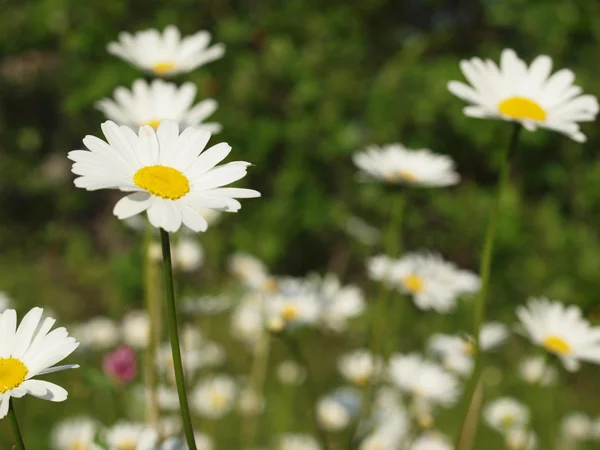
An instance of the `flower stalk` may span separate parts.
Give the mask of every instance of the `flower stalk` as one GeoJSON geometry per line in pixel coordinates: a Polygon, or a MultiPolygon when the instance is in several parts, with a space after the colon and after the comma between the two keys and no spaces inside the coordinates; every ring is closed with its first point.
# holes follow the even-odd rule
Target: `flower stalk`
{"type": "Polygon", "coordinates": [[[10,420],[14,435],[15,439],[15,448],[18,450],[25,450],[25,446],[23,438],[20,429],[15,412],[12,397],[9,401],[9,408],[8,415],[10,420]]]}

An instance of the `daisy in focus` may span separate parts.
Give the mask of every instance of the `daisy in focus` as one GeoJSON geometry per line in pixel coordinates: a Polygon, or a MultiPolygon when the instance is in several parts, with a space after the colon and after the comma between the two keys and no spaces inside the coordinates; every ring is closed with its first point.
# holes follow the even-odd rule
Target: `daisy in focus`
{"type": "Polygon", "coordinates": [[[203,30],[182,39],[180,31],[176,26],[170,25],[165,28],[162,34],[157,29],[149,29],[132,34],[125,32],[120,33],[118,42],[111,42],[107,48],[108,52],[142,69],[153,73],[159,76],[170,76],[191,71],[207,63],[220,58],[224,55],[225,47],[222,43],[209,47],[211,36],[209,32],[203,30]]]}
{"type": "Polygon", "coordinates": [[[248,189],[222,187],[244,177],[250,163],[237,161],[217,166],[229,153],[231,148],[227,143],[221,143],[204,150],[211,136],[209,132],[191,127],[187,128],[180,134],[178,124],[168,120],[161,122],[157,130],[147,125],[140,127],[138,135],[127,126],[118,126],[109,120],[101,125],[107,142],[93,136],[86,136],[83,141],[88,149],[71,151],[68,156],[74,163],[71,171],[80,177],[75,179],[75,186],[89,190],[116,189],[130,193],[115,205],[113,212],[120,219],[126,219],[147,210],[149,222],[155,227],[170,232],[177,232],[183,224],[193,231],[206,231],[208,225],[198,208],[208,208],[236,213],[242,206],[235,198],[259,197],[261,193],[248,189]]]}
{"type": "Polygon", "coordinates": [[[96,103],[96,107],[109,119],[120,125],[125,125],[135,129],[143,125],[149,125],[156,129],[162,120],[172,120],[176,122],[183,128],[191,126],[213,133],[220,132],[221,126],[217,123],[203,123],[217,109],[217,102],[211,99],[204,100],[192,107],[197,90],[195,85],[189,82],[179,86],[174,83],[166,82],[160,79],[155,79],[149,84],[141,78],[133,82],[132,90],[122,87],[118,87],[113,94],[114,99],[102,99],[96,103]]]}
{"type": "Polygon", "coordinates": [[[361,174],[364,178],[377,180],[395,184],[404,184],[425,187],[443,187],[457,184],[461,176],[455,171],[453,159],[445,155],[435,154],[428,149],[410,150],[399,144],[391,144],[383,147],[372,146],[354,155],[353,160],[356,166],[361,170],[361,174]]]}
{"type": "Polygon", "coordinates": [[[579,369],[580,361],[585,361],[600,364],[600,327],[591,325],[582,315],[581,309],[575,305],[567,306],[559,302],[554,302],[544,298],[530,298],[526,306],[517,307],[517,315],[526,335],[535,344],[541,346],[558,357],[568,371],[575,371],[579,369]]]}
{"type": "Polygon", "coordinates": [[[460,68],[470,85],[456,81],[449,82],[448,87],[450,92],[469,103],[464,109],[465,116],[480,118],[494,118],[521,123],[525,128],[531,131],[541,127],[560,132],[579,142],[584,142],[587,138],[580,130],[578,122],[594,121],[599,109],[598,101],[594,95],[581,95],[583,89],[573,84],[575,76],[569,69],[563,69],[551,75],[552,59],[546,55],[537,56],[529,67],[512,49],[504,49],[499,66],[490,60],[483,61],[479,57],[461,61],[460,68]]]}
{"type": "Polygon", "coordinates": [[[65,389],[53,383],[33,378],[37,376],[78,367],[78,365],[70,365],[54,366],[71,354],[79,345],[75,338],[69,336],[65,328],[60,328],[50,331],[55,322],[53,318],[46,318],[42,320],[43,309],[37,307],[30,310],[23,318],[17,329],[17,312],[12,309],[5,310],[0,316],[0,419],[6,416],[11,398],[20,398],[27,394],[43,399],[58,402],[66,400],[68,394],[65,389]]]}

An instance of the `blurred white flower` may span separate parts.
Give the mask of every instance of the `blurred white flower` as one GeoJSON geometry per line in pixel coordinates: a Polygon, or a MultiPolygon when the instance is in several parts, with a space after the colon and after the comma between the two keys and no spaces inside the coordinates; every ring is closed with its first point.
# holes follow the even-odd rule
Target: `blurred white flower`
{"type": "Polygon", "coordinates": [[[117,345],[120,340],[120,330],[116,322],[109,318],[98,316],[86,322],[73,327],[73,335],[80,341],[82,348],[90,348],[94,350],[105,350],[117,345]]]}
{"type": "Polygon", "coordinates": [[[198,241],[193,238],[181,236],[172,248],[173,262],[175,268],[185,272],[191,272],[200,268],[204,260],[204,250],[198,241]]]}
{"type": "Polygon", "coordinates": [[[262,294],[258,293],[251,293],[244,296],[239,304],[234,310],[231,317],[231,333],[233,337],[241,341],[252,348],[260,338],[264,331],[265,323],[263,309],[264,298],[262,294]]]}
{"type": "Polygon", "coordinates": [[[211,39],[210,33],[203,30],[182,39],[179,29],[173,25],[168,25],[161,35],[157,29],[149,29],[132,34],[125,32],[119,33],[119,42],[111,42],[107,48],[108,52],[144,70],[152,72],[159,76],[168,76],[191,71],[207,63],[222,57],[226,47],[222,44],[218,44],[208,47],[211,39]]]}
{"type": "Polygon", "coordinates": [[[310,324],[315,324],[320,318],[321,310],[321,306],[314,291],[305,280],[287,277],[278,280],[278,288],[277,292],[266,297],[266,312],[268,318],[279,318],[283,320],[285,324],[295,325],[310,324]]]}
{"type": "Polygon", "coordinates": [[[290,433],[282,435],[279,439],[275,450],[321,450],[320,446],[315,439],[311,436],[303,434],[295,434],[290,433]]]}
{"type": "Polygon", "coordinates": [[[436,432],[428,432],[423,434],[416,438],[409,448],[409,450],[453,450],[453,446],[448,438],[440,433],[436,432]]]}
{"type": "Polygon", "coordinates": [[[222,129],[219,123],[203,123],[217,108],[217,102],[211,99],[204,100],[192,107],[197,89],[193,83],[187,82],[180,86],[174,83],[166,82],[160,79],[154,79],[150,84],[141,78],[133,81],[132,90],[120,86],[113,92],[114,99],[106,98],[96,102],[96,108],[103,112],[107,119],[115,122],[120,125],[127,125],[135,130],[142,125],[149,125],[156,129],[162,120],[172,120],[176,122],[183,128],[190,126],[194,126],[212,133],[217,133],[222,129]]]}
{"type": "Polygon", "coordinates": [[[136,349],[142,349],[147,347],[150,335],[150,322],[147,312],[143,310],[137,310],[129,312],[124,315],[121,326],[121,333],[123,338],[123,342],[129,346],[136,349]]]}
{"type": "Polygon", "coordinates": [[[172,386],[159,385],[156,390],[158,405],[162,410],[171,411],[179,411],[180,408],[178,394],[176,388],[172,386]]]}
{"type": "MultiPolygon", "coordinates": [[[[190,450],[184,438],[170,437],[164,441],[158,450],[190,450]]],[[[214,444],[212,438],[206,434],[194,431],[194,438],[197,450],[214,450],[214,444]]]]}
{"type": "Polygon", "coordinates": [[[528,383],[533,385],[538,384],[546,386],[554,384],[558,377],[558,373],[555,367],[550,364],[543,356],[535,356],[522,359],[519,363],[519,372],[522,378],[528,383]]]}
{"type": "Polygon", "coordinates": [[[344,332],[347,328],[347,321],[353,318],[360,316],[364,312],[366,307],[363,293],[357,286],[351,285],[343,286],[337,276],[333,274],[327,274],[324,278],[314,277],[308,281],[315,284],[316,294],[320,304],[320,319],[322,324],[328,329],[338,332],[344,332]]]}
{"type": "Polygon", "coordinates": [[[246,416],[252,416],[260,414],[264,411],[265,405],[265,400],[262,394],[250,387],[246,387],[240,390],[238,397],[237,410],[241,415],[246,416]]]}
{"type": "Polygon", "coordinates": [[[371,146],[364,151],[357,153],[353,156],[354,163],[360,170],[363,178],[394,183],[425,187],[443,187],[453,185],[459,182],[460,177],[455,169],[453,160],[448,156],[434,153],[427,149],[412,150],[405,147],[401,144],[392,144],[381,147],[371,146]]]}
{"type": "Polygon", "coordinates": [[[192,400],[192,404],[198,414],[204,417],[212,419],[219,419],[231,411],[234,405],[238,390],[235,382],[230,377],[223,375],[219,375],[200,382],[194,389],[191,395],[192,400]]]}
{"type": "Polygon", "coordinates": [[[367,349],[359,349],[342,355],[338,360],[338,369],[344,378],[354,384],[360,386],[364,386],[368,384],[372,378],[382,367],[382,362],[377,358],[367,349]]]}
{"type": "Polygon", "coordinates": [[[510,397],[502,397],[491,402],[483,409],[483,415],[488,425],[499,432],[504,434],[513,429],[523,429],[528,425],[530,418],[530,413],[529,408],[520,402],[510,397]]]}
{"type": "Polygon", "coordinates": [[[306,376],[306,370],[295,361],[291,360],[285,360],[278,365],[276,373],[279,380],[282,384],[289,384],[296,385],[301,384],[304,380],[306,376]]]}
{"type": "Polygon", "coordinates": [[[371,258],[367,261],[367,269],[369,277],[373,280],[378,281],[383,281],[389,279],[389,274],[395,260],[387,255],[380,254],[375,256],[371,258]]]}
{"type": "Polygon", "coordinates": [[[561,428],[562,436],[568,441],[584,441],[589,439],[592,437],[593,423],[592,419],[587,415],[581,412],[571,412],[563,418],[561,428]]]}
{"type": "Polygon", "coordinates": [[[146,428],[144,424],[127,422],[118,422],[106,431],[105,436],[106,442],[109,450],[154,450],[158,439],[156,431],[150,428],[146,428]]]}
{"type": "Polygon", "coordinates": [[[521,123],[524,127],[531,131],[541,127],[560,132],[579,142],[587,140],[581,131],[577,122],[593,121],[599,109],[597,98],[592,95],[581,95],[581,88],[572,84],[575,76],[569,69],[563,69],[550,76],[552,68],[552,59],[545,55],[537,56],[529,67],[510,48],[502,51],[500,66],[490,60],[482,61],[479,57],[461,61],[460,67],[471,86],[457,81],[449,81],[448,88],[453,94],[469,103],[464,109],[465,115],[478,118],[494,118],[521,123]]]}
{"type": "Polygon", "coordinates": [[[511,428],[505,436],[505,441],[507,450],[535,450],[537,447],[537,438],[535,434],[531,431],[527,430],[523,428],[511,428]]]}
{"type": "Polygon", "coordinates": [[[79,449],[90,450],[102,450],[102,447],[94,443],[94,440],[98,425],[96,421],[87,417],[75,417],[59,422],[53,429],[51,439],[54,450],[75,450],[79,449]]]}
{"type": "Polygon", "coordinates": [[[277,289],[277,284],[268,271],[264,263],[256,258],[250,255],[242,253],[235,253],[229,259],[229,271],[248,288],[268,292],[273,292],[277,289]]]}
{"type": "Polygon", "coordinates": [[[416,353],[406,355],[398,354],[392,355],[389,364],[389,375],[392,381],[403,391],[415,397],[445,406],[452,406],[458,399],[460,388],[457,378],[452,374],[437,364],[426,360],[420,355],[416,353]]]}
{"type": "Polygon", "coordinates": [[[542,346],[548,351],[558,356],[567,370],[572,371],[578,370],[580,360],[600,364],[600,327],[591,325],[582,315],[581,309],[575,305],[567,306],[559,302],[552,302],[543,297],[540,298],[530,298],[526,306],[517,307],[517,315],[524,329],[527,336],[534,344],[542,346]]]}
{"type": "Polygon", "coordinates": [[[391,388],[382,388],[377,391],[373,408],[373,417],[374,423],[372,431],[362,440],[359,446],[359,450],[397,449],[407,436],[409,429],[409,422],[406,411],[396,394],[391,388]]]}
{"type": "Polygon", "coordinates": [[[344,405],[331,396],[320,398],[316,406],[316,412],[319,423],[322,428],[328,431],[341,431],[349,425],[351,418],[350,412],[346,408],[344,405]]]}

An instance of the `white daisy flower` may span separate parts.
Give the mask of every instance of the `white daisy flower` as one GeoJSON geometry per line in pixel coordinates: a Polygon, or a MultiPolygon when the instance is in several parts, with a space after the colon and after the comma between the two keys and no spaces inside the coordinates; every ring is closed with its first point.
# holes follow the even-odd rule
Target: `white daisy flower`
{"type": "Polygon", "coordinates": [[[524,330],[530,340],[535,344],[542,346],[548,351],[558,356],[567,370],[572,371],[578,370],[580,360],[600,364],[600,327],[591,325],[582,315],[581,309],[576,306],[566,306],[559,302],[552,302],[545,298],[530,298],[526,307],[517,307],[517,315],[524,330]]]}
{"type": "Polygon", "coordinates": [[[491,402],[483,409],[483,415],[488,425],[494,429],[504,434],[513,429],[521,429],[528,425],[530,418],[530,413],[529,408],[520,402],[512,398],[506,397],[502,397],[491,402]]]}
{"type": "Polygon", "coordinates": [[[150,320],[147,312],[143,310],[136,310],[128,312],[124,315],[121,326],[121,332],[124,344],[136,349],[143,349],[147,347],[150,336],[150,320]]]}
{"type": "Polygon", "coordinates": [[[276,293],[269,295],[266,299],[266,312],[269,320],[278,319],[282,320],[284,325],[299,325],[314,324],[320,319],[322,310],[318,299],[314,291],[309,284],[305,280],[288,277],[277,280],[278,289],[276,293]]]}
{"type": "MultiPolygon", "coordinates": [[[[166,439],[159,448],[158,450],[190,450],[187,444],[183,438],[171,437],[166,439]]],[[[213,441],[211,437],[203,433],[198,432],[194,432],[194,438],[197,450],[214,450],[214,445],[213,441]]]]}
{"type": "Polygon", "coordinates": [[[105,439],[109,450],[154,450],[157,442],[157,434],[155,430],[146,427],[142,423],[120,422],[106,430],[105,439]]]}
{"type": "Polygon", "coordinates": [[[457,298],[464,294],[471,294],[477,292],[480,286],[479,277],[471,272],[457,268],[455,264],[444,260],[438,254],[424,253],[409,253],[392,263],[384,277],[384,281],[404,293],[412,295],[415,305],[419,308],[425,310],[434,310],[441,313],[448,313],[456,307],[457,298]]]}
{"type": "Polygon", "coordinates": [[[120,331],[116,322],[110,318],[99,316],[89,320],[85,323],[73,327],[73,334],[81,344],[82,348],[90,348],[94,350],[105,350],[113,347],[120,341],[120,331]]]}
{"type": "Polygon", "coordinates": [[[280,363],[277,367],[276,372],[278,380],[283,384],[292,385],[298,385],[302,383],[306,377],[306,370],[294,360],[285,360],[280,363]]]}
{"type": "Polygon", "coordinates": [[[343,404],[331,396],[321,398],[317,403],[316,410],[317,419],[319,423],[324,430],[331,431],[339,431],[344,429],[350,424],[351,418],[351,414],[343,404]]]}
{"type": "Polygon", "coordinates": [[[448,88],[452,93],[471,104],[464,109],[465,115],[478,118],[496,118],[520,123],[529,130],[535,130],[538,126],[560,132],[579,142],[583,142],[587,139],[580,130],[578,122],[593,121],[599,109],[597,98],[591,95],[580,95],[583,89],[573,84],[575,76],[571,70],[563,69],[550,76],[552,68],[552,61],[550,57],[543,55],[536,58],[528,68],[512,49],[506,49],[502,52],[500,66],[489,60],[484,61],[479,58],[461,61],[460,66],[461,70],[471,86],[461,82],[449,81],[448,88]]]}
{"type": "Polygon", "coordinates": [[[119,33],[119,42],[111,42],[107,47],[108,52],[144,70],[151,72],[159,76],[169,76],[181,73],[189,72],[207,63],[222,57],[225,51],[225,46],[219,43],[208,48],[211,38],[210,33],[203,30],[182,39],[179,29],[173,25],[168,25],[161,35],[157,29],[149,29],[132,34],[125,32],[119,33]]]}
{"type": "Polygon", "coordinates": [[[584,441],[588,439],[592,436],[592,431],[593,423],[591,418],[586,414],[579,412],[573,412],[565,416],[562,421],[561,432],[564,438],[569,441],[584,441]]]}
{"type": "Polygon", "coordinates": [[[533,450],[537,449],[537,444],[538,440],[536,435],[531,431],[524,428],[511,428],[507,433],[505,437],[506,450],[533,450]]]}
{"type": "Polygon", "coordinates": [[[388,279],[390,271],[394,264],[395,259],[390,257],[386,255],[381,254],[375,256],[371,258],[367,261],[367,269],[369,278],[375,281],[384,281],[388,279]]]}
{"type": "Polygon", "coordinates": [[[241,416],[253,416],[263,413],[265,406],[265,400],[263,395],[256,390],[250,387],[245,387],[244,389],[240,390],[237,403],[237,410],[241,416]]]}
{"type": "Polygon", "coordinates": [[[248,198],[261,196],[257,191],[246,189],[221,187],[245,177],[249,163],[237,161],[215,167],[229,154],[231,147],[223,142],[204,151],[211,133],[191,127],[187,128],[180,134],[178,125],[172,121],[162,121],[157,130],[147,125],[140,127],[138,134],[126,126],[119,126],[109,121],[101,124],[108,143],[93,136],[86,136],[83,141],[89,150],[70,151],[68,157],[74,161],[72,172],[80,176],[75,179],[75,186],[89,190],[108,189],[119,189],[130,193],[116,204],[113,212],[121,220],[146,211],[150,222],[155,227],[170,232],[178,231],[182,223],[194,231],[206,231],[207,223],[197,209],[203,207],[232,212],[238,211],[242,205],[234,198],[248,198]]]}
{"type": "Polygon", "coordinates": [[[90,418],[84,417],[78,417],[65,420],[59,423],[53,428],[51,440],[54,450],[102,450],[102,447],[94,443],[94,440],[98,425],[95,421],[90,418]]]}
{"type": "Polygon", "coordinates": [[[321,308],[320,319],[323,326],[331,331],[342,332],[346,330],[348,320],[360,316],[364,311],[366,307],[363,292],[357,286],[351,285],[343,286],[336,275],[332,274],[327,274],[322,279],[318,276],[310,280],[316,284],[316,292],[321,308]]]}
{"type": "Polygon", "coordinates": [[[177,241],[172,248],[173,263],[176,268],[184,272],[192,272],[199,269],[202,265],[204,260],[204,251],[201,245],[195,239],[181,236],[177,241]]]}
{"type": "Polygon", "coordinates": [[[134,80],[131,91],[123,87],[119,87],[113,92],[114,99],[106,98],[96,102],[96,108],[103,112],[107,119],[115,122],[119,125],[125,125],[135,129],[143,125],[149,125],[157,129],[162,120],[171,120],[177,122],[182,129],[191,126],[213,133],[221,132],[221,126],[217,123],[203,123],[217,108],[217,102],[211,99],[204,100],[192,107],[197,89],[195,85],[189,82],[179,86],[174,83],[166,82],[160,79],[155,79],[149,84],[142,79],[134,80]]]}
{"type": "Polygon", "coordinates": [[[440,433],[434,432],[428,432],[423,434],[416,438],[409,448],[409,450],[453,450],[453,446],[448,438],[440,433]]]}
{"type": "Polygon", "coordinates": [[[76,365],[54,366],[59,362],[66,358],[77,348],[79,344],[74,337],[69,337],[67,330],[63,327],[50,331],[55,322],[53,318],[46,318],[42,320],[43,309],[37,307],[28,311],[17,328],[17,315],[15,309],[8,309],[0,314],[0,420],[7,415],[10,398],[20,398],[27,394],[43,399],[55,402],[61,402],[66,400],[68,394],[66,390],[56,384],[33,378],[37,376],[68,369],[80,367],[76,365]]]}
{"type": "Polygon", "coordinates": [[[389,364],[389,374],[390,378],[402,391],[421,399],[445,406],[452,406],[458,399],[460,393],[460,389],[458,380],[454,375],[447,371],[437,364],[426,360],[419,354],[413,353],[407,355],[397,354],[391,356],[389,364]]]}
{"type": "Polygon", "coordinates": [[[218,419],[224,416],[232,410],[237,395],[238,389],[235,382],[229,376],[220,375],[203,381],[196,386],[191,396],[193,406],[199,415],[212,419],[218,419]]]}
{"type": "Polygon", "coordinates": [[[338,360],[338,369],[343,377],[350,382],[359,386],[366,386],[377,372],[381,370],[382,363],[380,359],[376,357],[367,349],[359,349],[342,355],[338,360]]]}
{"type": "Polygon", "coordinates": [[[277,282],[271,277],[265,264],[254,256],[243,253],[234,253],[229,259],[229,269],[234,276],[251,289],[269,292],[274,292],[277,288],[277,282]]]}
{"type": "Polygon", "coordinates": [[[409,420],[406,411],[397,396],[395,391],[388,387],[378,389],[373,407],[374,426],[372,431],[362,440],[359,446],[359,450],[371,450],[396,449],[407,437],[409,430],[409,420]]]}
{"type": "Polygon", "coordinates": [[[538,384],[544,386],[548,386],[554,383],[558,377],[558,373],[555,367],[550,364],[543,356],[535,356],[533,357],[528,357],[521,360],[519,364],[519,372],[522,378],[528,383],[533,385],[538,384]]]}
{"type": "Polygon", "coordinates": [[[276,446],[276,450],[321,450],[320,446],[317,442],[312,436],[301,434],[288,433],[281,436],[278,441],[278,445],[276,446]]]}
{"type": "Polygon", "coordinates": [[[455,171],[453,159],[445,155],[436,154],[427,149],[411,150],[400,144],[392,144],[382,147],[372,146],[354,155],[353,159],[356,166],[361,170],[361,174],[364,178],[378,180],[396,184],[396,183],[425,187],[442,187],[457,184],[461,176],[455,171]]]}

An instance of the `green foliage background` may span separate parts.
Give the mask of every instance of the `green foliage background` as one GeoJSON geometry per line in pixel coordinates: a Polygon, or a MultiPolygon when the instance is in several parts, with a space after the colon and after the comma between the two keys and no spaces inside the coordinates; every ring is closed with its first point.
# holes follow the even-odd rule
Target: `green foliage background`
{"type": "MultiPolygon", "coordinates": [[[[365,280],[364,258],[381,250],[360,245],[341,231],[347,218],[355,214],[381,229],[389,215],[391,194],[380,186],[357,184],[351,154],[367,145],[400,142],[412,148],[427,147],[454,157],[464,181],[453,189],[409,191],[404,233],[405,248],[436,250],[465,268],[476,270],[501,148],[507,144],[511,126],[501,122],[472,120],[461,114],[463,103],[447,92],[446,82],[460,78],[458,60],[476,55],[497,60],[502,49],[510,46],[528,61],[540,53],[552,56],[557,68],[570,67],[586,92],[600,95],[600,3],[586,0],[410,0],[398,1],[236,0],[106,1],[42,0],[23,2],[3,0],[0,23],[0,287],[17,299],[20,311],[34,305],[49,305],[65,322],[106,312],[116,318],[129,308],[140,305],[141,285],[137,241],[110,213],[119,193],[103,192],[90,193],[74,188],[65,153],[80,146],[84,134],[99,134],[103,118],[92,104],[143,74],[107,54],[104,47],[121,32],[177,24],[185,35],[204,28],[227,45],[226,57],[180,79],[196,82],[201,95],[217,99],[220,107],[214,117],[225,129],[217,138],[233,145],[233,157],[254,163],[245,184],[262,192],[263,198],[244,202],[244,208],[201,237],[209,257],[199,280],[204,290],[214,292],[225,278],[225,259],[233,250],[244,250],[264,259],[275,273],[303,274],[310,270],[335,270],[349,280],[365,280]]],[[[600,130],[595,123],[582,126],[589,140],[583,146],[550,131],[524,132],[514,164],[511,188],[503,200],[493,275],[489,316],[512,322],[514,307],[531,295],[542,295],[591,308],[598,303],[600,256],[598,229],[600,206],[600,130]]],[[[67,415],[73,404],[49,405],[30,399],[21,401],[44,436],[51,416],[67,415]]],[[[595,395],[576,394],[576,403],[598,413],[597,369],[586,369],[569,379],[595,395]]],[[[7,424],[0,423],[0,446],[6,443],[7,424]]]]}

